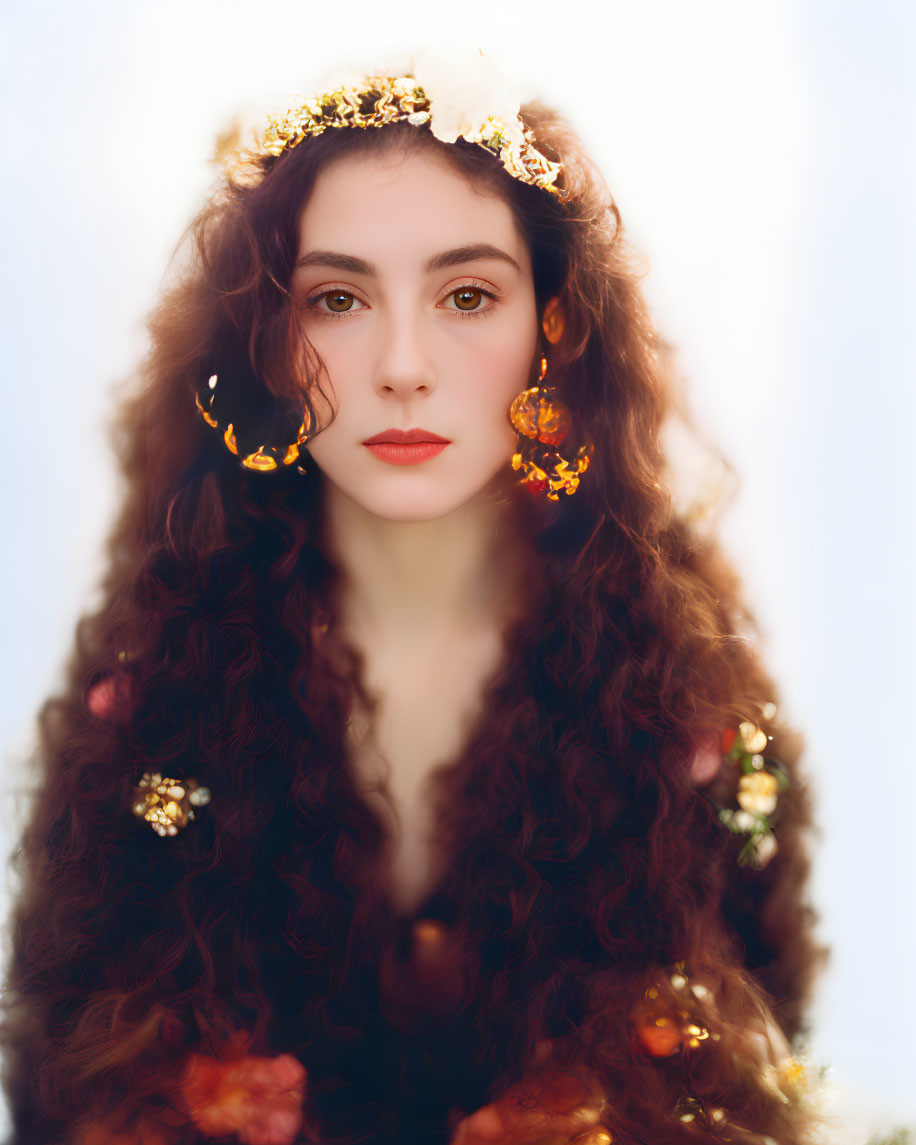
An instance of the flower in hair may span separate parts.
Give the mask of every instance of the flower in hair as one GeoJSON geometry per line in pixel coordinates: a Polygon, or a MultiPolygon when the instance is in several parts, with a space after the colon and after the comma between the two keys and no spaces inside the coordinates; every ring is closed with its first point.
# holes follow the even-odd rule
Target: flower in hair
{"type": "Polygon", "coordinates": [[[775,811],[778,801],[779,781],[773,773],[763,770],[756,770],[740,776],[737,792],[737,801],[742,809],[757,815],[768,815],[775,811]]]}
{"type": "Polygon", "coordinates": [[[428,99],[430,107],[430,130],[442,142],[453,143],[460,137],[477,143],[485,135],[488,122],[501,125],[502,132],[519,146],[524,145],[524,135],[519,117],[520,101],[506,78],[481,51],[460,60],[453,57],[423,53],[414,61],[413,74],[428,99]]]}
{"type": "Polygon", "coordinates": [[[272,1057],[246,1054],[249,1036],[240,1031],[229,1043],[220,1059],[193,1053],[187,1062],[181,1084],[182,1095],[195,1125],[206,1136],[223,1137],[235,1134],[242,1145],[292,1145],[297,1140],[303,1121],[302,1108],[307,1072],[295,1056],[287,1053],[272,1057]]]}
{"type": "Polygon", "coordinates": [[[690,764],[690,778],[693,784],[699,787],[704,787],[713,781],[721,769],[723,762],[722,732],[714,727],[708,726],[703,728],[695,742],[690,764]]]}
{"type": "Polygon", "coordinates": [[[561,166],[537,150],[533,135],[519,116],[519,101],[488,61],[478,54],[472,61],[455,61],[447,65],[439,58],[420,56],[411,74],[378,74],[303,99],[299,96],[287,110],[270,116],[263,130],[256,134],[253,149],[241,150],[230,166],[240,173],[251,172],[249,163],[259,155],[279,156],[298,146],[303,140],[336,128],[375,128],[405,122],[417,127],[428,125],[435,137],[452,144],[460,137],[491,152],[513,178],[561,195],[556,185],[561,166]]]}
{"type": "Polygon", "coordinates": [[[90,686],[86,695],[86,706],[89,713],[96,719],[109,723],[118,723],[126,717],[130,710],[133,694],[132,682],[129,677],[121,673],[110,673],[99,678],[90,686]]]}
{"type": "MultiPolygon", "coordinates": [[[[778,808],[779,796],[789,785],[789,775],[783,764],[763,752],[767,749],[770,739],[763,730],[750,721],[744,721],[735,729],[727,729],[722,736],[723,766],[738,773],[734,796],[735,806],[719,806],[718,818],[733,834],[745,837],[738,860],[740,864],[760,868],[766,865],[778,851],[778,844],[772,828],[771,818],[778,808]]],[[[775,708],[769,704],[770,715],[775,715],[775,708]]]]}
{"type": "Polygon", "coordinates": [[[120,650],[117,655],[118,665],[112,670],[107,670],[96,676],[88,686],[84,695],[84,702],[87,710],[93,718],[106,723],[117,724],[129,719],[134,706],[135,694],[135,676],[131,670],[130,662],[135,658],[128,650],[120,650]]]}

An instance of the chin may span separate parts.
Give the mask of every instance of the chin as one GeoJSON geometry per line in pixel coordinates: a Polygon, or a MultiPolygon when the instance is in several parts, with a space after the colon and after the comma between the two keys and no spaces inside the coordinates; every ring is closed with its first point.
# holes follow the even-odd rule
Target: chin
{"type": "Polygon", "coordinates": [[[345,485],[336,483],[325,475],[328,484],[367,513],[381,520],[400,523],[418,523],[440,519],[475,502],[483,503],[491,499],[495,475],[483,481],[468,482],[462,487],[460,483],[442,474],[438,480],[412,478],[404,481],[404,472],[391,475],[393,479],[385,481],[385,475],[373,475],[373,479],[364,483],[349,482],[345,485]]]}
{"type": "Polygon", "coordinates": [[[442,518],[467,504],[476,494],[472,492],[466,498],[456,498],[453,492],[450,496],[395,496],[379,498],[358,499],[358,503],[368,512],[381,519],[401,523],[418,523],[442,518]]]}

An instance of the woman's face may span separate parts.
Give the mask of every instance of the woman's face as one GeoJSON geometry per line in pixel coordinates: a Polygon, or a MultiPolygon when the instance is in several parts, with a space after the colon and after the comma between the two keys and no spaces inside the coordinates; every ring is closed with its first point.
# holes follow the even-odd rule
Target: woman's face
{"type": "MultiPolygon", "coordinates": [[[[537,342],[537,313],[529,252],[506,201],[496,193],[480,191],[444,159],[424,150],[401,153],[345,156],[323,170],[301,215],[299,253],[292,284],[304,332],[326,368],[334,419],[308,444],[309,453],[336,490],[379,518],[416,522],[441,517],[478,496],[507,467],[516,440],[507,415],[513,397],[529,385],[537,342]]],[[[318,405],[319,425],[327,424],[330,411],[318,405]]]]}

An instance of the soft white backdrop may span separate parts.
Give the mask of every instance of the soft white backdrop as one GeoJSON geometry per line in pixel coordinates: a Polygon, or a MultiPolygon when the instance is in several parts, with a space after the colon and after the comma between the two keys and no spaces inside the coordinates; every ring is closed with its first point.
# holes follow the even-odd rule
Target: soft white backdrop
{"type": "Polygon", "coordinates": [[[11,849],[35,710],[59,678],[77,618],[93,600],[101,544],[118,498],[104,433],[112,384],[130,372],[144,351],[144,321],[177,238],[209,187],[212,140],[237,112],[272,106],[339,69],[370,66],[457,38],[488,51],[576,122],[612,186],[633,240],[648,258],[646,287],[658,324],[677,348],[698,424],[725,452],[742,479],[722,526],[765,632],[764,650],[783,687],[785,713],[806,732],[822,830],[813,889],[833,958],[819,991],[812,1048],[815,1059],[831,1065],[850,1126],[916,1123],[914,856],[908,833],[916,807],[912,757],[916,475],[913,454],[916,274],[916,96],[911,76],[916,22],[912,4],[773,0],[621,0],[604,3],[394,5],[362,0],[320,5],[282,0],[84,0],[79,4],[7,1],[0,14],[3,260],[2,332],[3,686],[0,690],[3,854],[11,849]]]}

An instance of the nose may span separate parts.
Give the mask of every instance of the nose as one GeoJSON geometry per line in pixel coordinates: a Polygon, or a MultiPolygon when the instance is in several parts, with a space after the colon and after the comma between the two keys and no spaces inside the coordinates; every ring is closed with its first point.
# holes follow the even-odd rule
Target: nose
{"type": "Polygon", "coordinates": [[[385,326],[376,366],[374,383],[377,391],[384,396],[398,398],[402,400],[426,395],[434,390],[436,385],[436,370],[428,339],[420,315],[402,313],[391,316],[385,326]]]}

